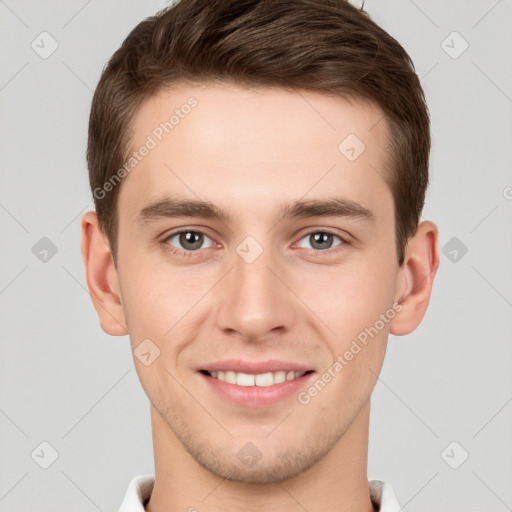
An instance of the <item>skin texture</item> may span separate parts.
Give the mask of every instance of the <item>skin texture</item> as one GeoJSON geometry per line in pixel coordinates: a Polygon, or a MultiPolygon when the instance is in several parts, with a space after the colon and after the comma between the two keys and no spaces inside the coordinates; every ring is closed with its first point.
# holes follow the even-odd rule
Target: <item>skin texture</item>
{"type": "Polygon", "coordinates": [[[193,96],[198,102],[122,182],[118,203],[119,237],[117,269],[94,212],[88,212],[82,219],[82,251],[89,289],[103,329],[111,335],[130,335],[132,351],[148,337],[161,353],[148,367],[134,356],[134,364],[151,405],[156,483],[147,511],[196,509],[202,511],[296,511],[372,511],[366,475],[370,397],[382,365],[389,333],[401,335],[414,331],[425,313],[438,263],[436,226],[423,221],[408,245],[404,264],[399,268],[396,254],[393,198],[386,177],[388,128],[379,109],[365,101],[329,97],[315,92],[274,89],[248,89],[227,83],[196,86],[179,86],[146,99],[133,120],[133,148],[140,148],[157,125],[193,96]],[[233,404],[211,389],[199,369],[219,360],[267,361],[276,359],[302,364],[313,370],[301,390],[306,390],[351,347],[353,340],[394,306],[400,309],[314,398],[304,405],[294,394],[272,405],[259,407],[233,404]],[[230,214],[226,220],[195,217],[160,218],[138,223],[137,216],[145,206],[168,197],[208,201],[230,214]],[[294,201],[324,200],[336,197],[352,200],[371,212],[373,219],[360,216],[319,216],[283,219],[280,206],[294,201]],[[175,234],[181,228],[206,234],[202,247],[186,255],[173,253],[171,249],[186,251],[175,234]],[[352,162],[337,147],[351,133],[364,142],[365,151],[352,162]],[[236,249],[250,235],[263,252],[249,264],[236,249]],[[249,442],[262,457],[249,468],[236,454],[249,442]],[[332,246],[314,251],[310,234],[333,232],[332,246]]]}

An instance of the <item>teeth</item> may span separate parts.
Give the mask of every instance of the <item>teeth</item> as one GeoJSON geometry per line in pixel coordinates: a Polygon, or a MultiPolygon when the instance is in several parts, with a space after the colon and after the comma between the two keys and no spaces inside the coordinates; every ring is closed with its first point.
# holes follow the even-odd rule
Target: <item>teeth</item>
{"type": "Polygon", "coordinates": [[[274,379],[273,374],[270,372],[263,374],[259,374],[255,376],[255,385],[258,386],[270,386],[274,384],[274,379]]]}
{"type": "Polygon", "coordinates": [[[286,381],[286,372],[284,371],[278,371],[273,374],[274,378],[274,384],[276,384],[281,383],[286,381]]]}
{"type": "Polygon", "coordinates": [[[224,381],[231,384],[236,384],[237,382],[237,377],[236,372],[232,371],[226,371],[224,375],[224,381]]]}
{"type": "Polygon", "coordinates": [[[231,371],[210,372],[210,376],[221,381],[246,387],[251,386],[266,387],[292,380],[303,376],[306,372],[283,371],[269,372],[255,375],[231,371]]]}
{"type": "Polygon", "coordinates": [[[236,381],[237,385],[242,386],[254,386],[255,384],[255,376],[250,374],[241,373],[237,373],[236,376],[236,381]]]}

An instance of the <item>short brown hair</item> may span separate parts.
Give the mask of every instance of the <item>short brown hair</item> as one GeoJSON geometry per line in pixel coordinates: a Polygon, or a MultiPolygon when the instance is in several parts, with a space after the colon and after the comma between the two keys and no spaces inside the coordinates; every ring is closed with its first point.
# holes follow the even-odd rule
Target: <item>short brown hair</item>
{"type": "Polygon", "coordinates": [[[391,158],[387,180],[392,190],[395,208],[396,242],[399,265],[403,263],[408,238],[415,233],[423,207],[428,180],[428,166],[430,147],[430,122],[423,91],[410,57],[398,42],[371,20],[367,13],[344,0],[183,0],[138,23],[105,66],[93,98],[90,116],[87,155],[90,183],[101,228],[108,238],[113,257],[116,262],[118,229],[117,199],[121,185],[110,187],[108,194],[97,194],[129,157],[133,116],[143,100],[163,89],[179,83],[232,82],[250,87],[276,87],[307,90],[344,97],[359,97],[370,101],[382,110],[390,132],[389,151],[391,158]]]}

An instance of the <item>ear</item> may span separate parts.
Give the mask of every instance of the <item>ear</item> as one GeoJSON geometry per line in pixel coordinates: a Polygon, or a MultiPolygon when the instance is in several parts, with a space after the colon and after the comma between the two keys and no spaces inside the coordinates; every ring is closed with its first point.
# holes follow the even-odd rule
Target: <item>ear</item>
{"type": "Polygon", "coordinates": [[[439,265],[438,242],[438,231],[434,223],[427,221],[420,223],[414,236],[409,239],[403,264],[400,270],[400,277],[401,283],[398,290],[396,300],[402,307],[399,313],[392,320],[390,326],[390,333],[396,335],[403,335],[408,334],[416,329],[423,318],[429,303],[434,278],[439,265]]]}
{"type": "Polygon", "coordinates": [[[81,251],[86,273],[87,283],[92,301],[99,317],[101,327],[108,335],[119,336],[128,334],[124,312],[121,301],[120,290],[117,274],[110,248],[100,227],[96,212],[89,211],[83,217],[81,223],[82,238],[81,243],[81,251]]]}

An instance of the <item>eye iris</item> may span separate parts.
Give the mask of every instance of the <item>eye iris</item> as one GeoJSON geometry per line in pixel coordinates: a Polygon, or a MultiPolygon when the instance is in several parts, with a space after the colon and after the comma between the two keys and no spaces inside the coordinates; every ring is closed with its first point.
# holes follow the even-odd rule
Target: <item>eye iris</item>
{"type": "Polygon", "coordinates": [[[195,250],[201,248],[203,241],[204,236],[200,233],[190,231],[188,232],[184,232],[180,234],[179,241],[182,246],[183,247],[188,250],[195,250]]]}
{"type": "Polygon", "coordinates": [[[333,239],[333,235],[329,233],[315,233],[310,236],[310,240],[311,246],[315,249],[326,249],[332,246],[333,239]]]}

